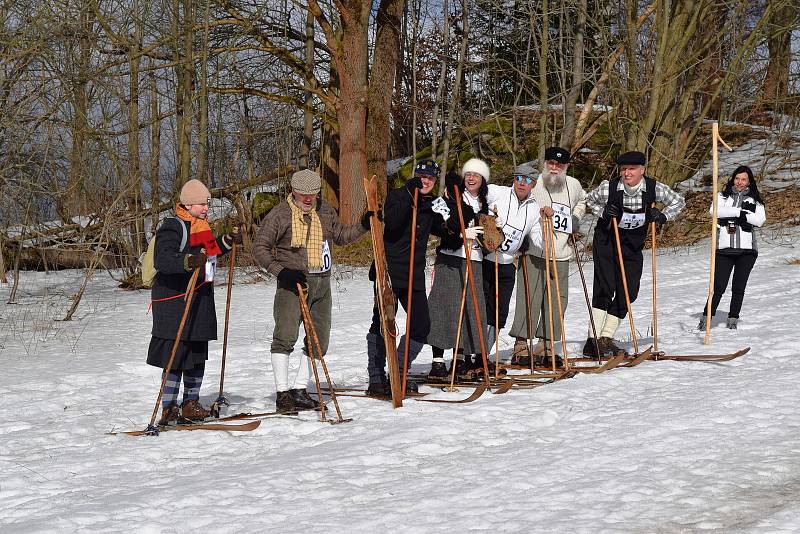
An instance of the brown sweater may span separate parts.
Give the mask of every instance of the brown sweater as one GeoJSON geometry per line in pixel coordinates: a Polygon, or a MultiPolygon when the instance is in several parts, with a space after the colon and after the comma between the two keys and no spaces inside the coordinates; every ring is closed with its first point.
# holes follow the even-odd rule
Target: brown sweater
{"type": "MultiPolygon", "coordinates": [[[[277,276],[283,268],[295,269],[308,273],[308,261],[305,247],[291,247],[291,209],[287,202],[283,201],[272,209],[267,215],[260,226],[256,237],[253,243],[252,252],[259,265],[273,275],[277,276]]],[[[341,224],[334,208],[324,201],[319,201],[317,211],[322,226],[324,238],[329,244],[344,245],[354,242],[367,232],[359,223],[347,226],[341,224]]],[[[330,276],[331,271],[329,270],[317,276],[330,276]]]]}

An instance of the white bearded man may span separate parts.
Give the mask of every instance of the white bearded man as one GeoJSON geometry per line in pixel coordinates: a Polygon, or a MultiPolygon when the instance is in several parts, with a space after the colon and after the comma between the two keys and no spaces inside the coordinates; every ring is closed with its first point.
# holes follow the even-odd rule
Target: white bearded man
{"type": "MultiPolygon", "coordinates": [[[[551,218],[555,232],[554,250],[561,301],[561,311],[565,312],[568,302],[569,261],[574,256],[569,240],[572,234],[578,232],[580,220],[586,212],[586,193],[578,180],[567,174],[570,161],[570,152],[560,147],[548,147],[545,152],[543,170],[530,194],[541,208],[541,216],[551,218]]],[[[540,340],[534,350],[540,364],[549,365],[549,305],[553,310],[553,328],[555,341],[561,339],[561,320],[556,293],[552,289],[550,306],[547,301],[545,256],[543,248],[535,243],[529,243],[526,252],[522,256],[517,273],[517,289],[515,318],[509,334],[516,338],[512,363],[525,366],[530,365],[530,356],[527,345],[527,313],[529,313],[534,335],[540,340]],[[527,262],[529,301],[525,303],[524,280],[522,261],[527,262]]]]}

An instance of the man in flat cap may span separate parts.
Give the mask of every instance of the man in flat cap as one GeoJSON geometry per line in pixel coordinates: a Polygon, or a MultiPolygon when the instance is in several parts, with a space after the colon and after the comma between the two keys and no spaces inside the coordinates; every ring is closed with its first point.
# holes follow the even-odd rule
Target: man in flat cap
{"type": "Polygon", "coordinates": [[[316,402],[306,393],[310,362],[307,357],[308,337],[304,340],[304,356],[300,356],[299,369],[293,381],[289,381],[289,357],[296,343],[302,318],[297,287],[298,283],[306,288],[311,319],[314,323],[323,353],[327,351],[330,336],[332,303],[330,281],[332,262],[331,244],[344,245],[356,241],[369,230],[369,212],[365,213],[360,222],[349,226],[342,225],[333,207],[320,198],[321,177],[309,168],[293,173],[291,180],[291,193],[286,200],[273,208],[263,220],[253,244],[253,254],[259,265],[278,278],[273,307],[275,325],[271,347],[271,359],[277,394],[276,399],[276,411],[287,413],[316,407],[316,402]]]}
{"type": "MultiPolygon", "coordinates": [[[[531,192],[531,196],[541,208],[540,215],[552,219],[555,237],[554,248],[561,299],[561,311],[565,312],[568,302],[569,262],[573,255],[569,240],[571,235],[578,232],[580,220],[586,212],[586,194],[579,181],[567,173],[570,162],[570,152],[560,147],[550,147],[545,150],[543,170],[531,192]]],[[[521,264],[517,271],[517,291],[515,317],[510,332],[516,339],[512,362],[524,366],[530,365],[530,356],[527,344],[527,315],[529,312],[534,335],[540,339],[533,352],[540,365],[550,365],[550,329],[549,305],[554,311],[553,329],[555,341],[561,340],[561,319],[555,289],[551,293],[551,303],[547,303],[545,255],[542,244],[528,240],[526,252],[520,261],[527,261],[529,293],[529,302],[525,303],[525,292],[520,290],[525,282],[521,264]]]]}
{"type": "MultiPolygon", "coordinates": [[[[620,177],[604,181],[587,196],[587,205],[598,218],[593,239],[594,275],[592,305],[592,314],[598,337],[597,347],[602,355],[616,354],[622,350],[614,341],[613,336],[621,320],[626,317],[627,309],[611,219],[617,219],[627,284],[631,303],[635,301],[638,295],[643,262],[642,252],[648,232],[648,223],[653,222],[660,226],[667,221],[676,219],[686,204],[683,197],[668,186],[645,175],[645,154],[633,151],[621,154],[616,160],[620,177]],[[655,208],[655,202],[664,205],[662,209],[655,208]]],[[[590,331],[583,351],[586,356],[596,356],[595,341],[590,331]]]]}

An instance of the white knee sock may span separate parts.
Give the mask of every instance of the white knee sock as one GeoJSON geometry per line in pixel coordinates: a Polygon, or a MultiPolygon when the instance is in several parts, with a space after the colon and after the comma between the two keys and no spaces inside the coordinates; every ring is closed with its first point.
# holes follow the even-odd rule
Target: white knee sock
{"type": "Polygon", "coordinates": [[[285,353],[271,353],[271,360],[276,388],[277,392],[289,391],[288,380],[289,355],[285,353]]]}
{"type": "Polygon", "coordinates": [[[587,337],[591,338],[596,333],[597,338],[602,337],[601,333],[605,324],[606,318],[608,316],[607,311],[592,307],[592,316],[595,328],[595,332],[592,332],[590,323],[589,327],[590,327],[587,337]]]}
{"type": "Polygon", "coordinates": [[[310,358],[304,354],[301,353],[298,371],[292,386],[292,389],[306,389],[310,374],[310,364],[311,366],[310,358]]]}
{"type": "Polygon", "coordinates": [[[620,322],[620,318],[610,314],[606,314],[605,322],[601,331],[599,334],[599,337],[606,337],[613,338],[618,326],[620,322]]]}

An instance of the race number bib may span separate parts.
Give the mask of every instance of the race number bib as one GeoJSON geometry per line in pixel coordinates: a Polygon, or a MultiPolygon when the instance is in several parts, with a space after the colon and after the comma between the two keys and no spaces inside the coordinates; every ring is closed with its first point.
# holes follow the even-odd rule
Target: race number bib
{"type": "Polygon", "coordinates": [[[450,218],[450,210],[445,200],[441,197],[438,197],[432,202],[431,207],[432,211],[441,215],[446,222],[450,218]]]}
{"type": "Polygon", "coordinates": [[[217,260],[217,256],[209,256],[206,263],[205,268],[205,281],[210,282],[214,280],[216,270],[217,260]]]}
{"type": "Polygon", "coordinates": [[[515,253],[519,248],[523,238],[523,230],[515,227],[509,224],[507,224],[501,229],[505,237],[505,239],[498,249],[501,251],[507,253],[515,253]]]}
{"type": "Polygon", "coordinates": [[[619,229],[624,230],[632,230],[641,227],[645,224],[645,213],[632,213],[624,212],[620,221],[619,225],[619,229]]]}
{"type": "Polygon", "coordinates": [[[554,231],[570,234],[573,234],[573,222],[571,212],[571,208],[567,205],[553,202],[551,207],[554,212],[552,218],[554,231]]]}
{"type": "Polygon", "coordinates": [[[321,246],[321,250],[322,266],[317,269],[309,269],[309,273],[323,273],[329,271],[331,267],[332,261],[330,248],[326,239],[321,246]]]}

